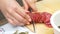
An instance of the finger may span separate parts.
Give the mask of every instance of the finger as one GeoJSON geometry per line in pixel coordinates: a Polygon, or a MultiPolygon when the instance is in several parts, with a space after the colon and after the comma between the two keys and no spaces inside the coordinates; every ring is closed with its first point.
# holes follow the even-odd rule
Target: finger
{"type": "Polygon", "coordinates": [[[31,8],[35,11],[37,11],[37,9],[35,5],[35,0],[26,0],[26,1],[31,8]]]}
{"type": "Polygon", "coordinates": [[[9,21],[9,19],[14,22],[10,22],[10,23],[14,25],[14,23],[16,27],[17,26],[20,24],[17,20],[13,18],[9,15],[8,17],[7,15],[7,20],[9,21]]]}
{"type": "Polygon", "coordinates": [[[6,11],[5,11],[3,12],[2,12],[6,18],[11,24],[16,26],[17,25],[23,25],[19,22],[13,17],[6,11]]]}
{"type": "Polygon", "coordinates": [[[12,9],[14,10],[20,15],[26,19],[28,20],[26,21],[31,21],[31,17],[30,19],[29,15],[26,14],[24,9],[16,2],[17,6],[18,7],[12,9]]]}
{"type": "Polygon", "coordinates": [[[28,21],[31,21],[31,19],[29,15],[25,13],[27,12],[29,12],[21,8],[17,7],[17,9],[15,11],[24,18],[28,21]]]}
{"type": "Polygon", "coordinates": [[[29,24],[29,22],[25,19],[19,15],[19,14],[12,10],[10,10],[9,13],[16,19],[20,22],[22,23],[29,24]],[[12,11],[12,12],[11,13],[11,11],[12,11]]]}
{"type": "Polygon", "coordinates": [[[23,3],[25,10],[28,10],[28,5],[25,0],[21,0],[23,1],[23,3]]]}
{"type": "Polygon", "coordinates": [[[15,26],[18,25],[11,20],[11,19],[7,18],[8,22],[13,25],[15,26]]]}
{"type": "Polygon", "coordinates": [[[24,24],[20,22],[19,24],[18,21],[14,19],[15,20],[13,20],[9,18],[6,19],[13,25],[16,26],[24,26],[24,24]]]}
{"type": "Polygon", "coordinates": [[[13,20],[7,18],[8,13],[5,11],[3,12],[2,12],[8,21],[10,23],[15,26],[17,25],[15,24],[17,23],[13,22],[13,20]]]}
{"type": "Polygon", "coordinates": [[[6,18],[10,23],[14,25],[18,25],[20,23],[18,21],[7,12],[6,12],[5,16],[6,18]],[[10,22],[11,21],[13,22],[10,22]]]}
{"type": "Polygon", "coordinates": [[[25,24],[20,22],[19,21],[10,15],[8,14],[6,14],[6,18],[8,19],[12,19],[10,20],[14,22],[12,23],[11,21],[11,24],[15,23],[13,24],[16,24],[16,26],[20,25],[20,26],[25,24]]]}

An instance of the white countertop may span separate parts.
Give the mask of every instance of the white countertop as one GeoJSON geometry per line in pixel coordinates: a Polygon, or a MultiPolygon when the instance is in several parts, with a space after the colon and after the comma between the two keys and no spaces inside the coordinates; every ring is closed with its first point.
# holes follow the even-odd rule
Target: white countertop
{"type": "Polygon", "coordinates": [[[28,34],[35,34],[33,33],[26,27],[20,27],[22,26],[15,27],[8,23],[9,24],[6,24],[0,27],[0,34],[12,34],[17,30],[20,32],[25,32],[26,31],[30,33],[28,34]]]}

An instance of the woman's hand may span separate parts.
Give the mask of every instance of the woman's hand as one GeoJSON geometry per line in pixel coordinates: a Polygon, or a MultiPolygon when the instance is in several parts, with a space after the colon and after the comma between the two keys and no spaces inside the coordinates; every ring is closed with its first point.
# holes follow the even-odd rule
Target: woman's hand
{"type": "MultiPolygon", "coordinates": [[[[29,21],[31,21],[30,17],[24,12],[27,11],[23,9],[16,1],[17,0],[0,0],[0,8],[2,12],[6,18],[11,24],[16,25],[22,25],[29,24],[29,21]]],[[[34,9],[32,6],[32,4],[31,6],[29,2],[27,2],[30,6],[34,9]]],[[[26,1],[27,1],[28,0],[26,0],[26,1]]]]}

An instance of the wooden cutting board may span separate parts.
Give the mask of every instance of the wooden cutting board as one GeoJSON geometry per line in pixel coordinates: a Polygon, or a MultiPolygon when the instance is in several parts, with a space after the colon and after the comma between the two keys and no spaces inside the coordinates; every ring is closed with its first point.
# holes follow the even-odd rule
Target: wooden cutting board
{"type": "MultiPolygon", "coordinates": [[[[54,34],[53,28],[50,28],[45,25],[46,24],[40,24],[39,23],[35,24],[35,26],[36,34],[54,34]]],[[[33,32],[34,31],[33,28],[32,23],[31,25],[27,25],[26,27],[33,32]]]]}
{"type": "Polygon", "coordinates": [[[60,10],[60,0],[42,0],[44,1],[40,1],[36,3],[37,10],[41,12],[47,12],[53,14],[55,11],[60,10]]]}

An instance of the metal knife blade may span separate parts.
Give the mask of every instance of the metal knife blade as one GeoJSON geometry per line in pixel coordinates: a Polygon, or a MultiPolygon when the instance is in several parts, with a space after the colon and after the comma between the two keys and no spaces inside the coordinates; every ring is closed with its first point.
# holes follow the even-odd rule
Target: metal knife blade
{"type": "MultiPolygon", "coordinates": [[[[34,34],[36,32],[35,29],[35,22],[32,20],[31,22],[33,26],[34,34]]],[[[32,8],[29,8],[30,13],[32,13],[32,8]]]]}
{"type": "Polygon", "coordinates": [[[33,21],[31,22],[33,26],[34,34],[36,32],[35,29],[35,22],[33,21]]]}

